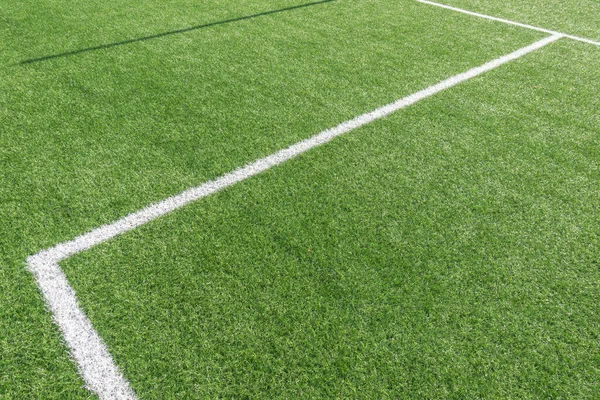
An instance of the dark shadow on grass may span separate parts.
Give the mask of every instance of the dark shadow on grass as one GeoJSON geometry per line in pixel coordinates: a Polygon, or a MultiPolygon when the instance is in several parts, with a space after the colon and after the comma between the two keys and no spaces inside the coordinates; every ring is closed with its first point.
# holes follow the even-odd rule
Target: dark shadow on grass
{"type": "Polygon", "coordinates": [[[16,65],[23,65],[76,55],[88,52],[96,51],[115,47],[159,38],[171,35],[179,34],[201,29],[250,19],[293,10],[336,1],[334,0],[322,0],[314,2],[264,12],[230,19],[217,22],[209,23],[161,33],[143,37],[137,38],[81,49],[25,60],[21,61],[16,65]]]}

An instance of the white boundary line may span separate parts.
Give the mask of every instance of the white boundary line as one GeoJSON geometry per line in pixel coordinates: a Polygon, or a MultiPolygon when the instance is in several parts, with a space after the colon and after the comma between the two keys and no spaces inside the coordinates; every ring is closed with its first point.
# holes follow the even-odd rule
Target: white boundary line
{"type": "Polygon", "coordinates": [[[434,2],[427,0],[415,0],[418,2],[454,11],[469,15],[516,26],[525,28],[554,35],[560,35],[566,38],[598,46],[600,46],[600,42],[595,41],[588,39],[559,32],[546,29],[509,20],[478,13],[463,9],[434,2]]]}
{"type": "Polygon", "coordinates": [[[382,118],[431,96],[521,57],[560,39],[564,35],[554,34],[509,54],[457,75],[394,102],[345,122],[309,138],[213,180],[140,210],[112,223],[102,226],[72,240],[62,243],[27,258],[28,269],[32,272],[75,360],[88,389],[94,392],[102,399],[135,399],[135,394],[113,360],[107,348],[78,303],[75,293],[58,263],[67,258],[151,221],[184,206],[265,171],[326,143],[337,137],[382,118]]]}

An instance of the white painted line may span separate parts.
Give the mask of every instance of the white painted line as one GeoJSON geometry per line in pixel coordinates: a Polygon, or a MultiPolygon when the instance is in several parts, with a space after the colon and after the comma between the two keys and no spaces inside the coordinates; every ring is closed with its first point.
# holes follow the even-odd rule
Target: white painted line
{"type": "Polygon", "coordinates": [[[554,35],[560,35],[566,38],[598,46],[600,46],[600,42],[595,41],[588,39],[559,32],[538,27],[513,21],[478,13],[467,10],[446,5],[426,0],[415,0],[421,3],[430,5],[454,11],[469,15],[478,17],[507,24],[525,28],[554,35]]]}
{"type": "Polygon", "coordinates": [[[258,174],[326,143],[337,137],[382,118],[431,96],[475,77],[545,46],[561,38],[561,35],[553,35],[509,54],[440,82],[432,86],[365,114],[359,116],[268,156],[255,161],[241,168],[131,214],[115,222],[102,226],[72,240],[42,251],[27,259],[28,268],[34,275],[58,326],[61,330],[88,388],[102,399],[135,399],[134,393],[112,359],[104,343],[79,305],[74,291],[70,286],[58,263],[67,258],[160,217],[186,205],[258,174]]]}
{"type": "Polygon", "coordinates": [[[101,400],[135,399],[134,393],[114,362],[107,348],[78,303],[75,293],[63,272],[58,265],[41,256],[35,255],[27,259],[28,266],[34,275],[40,289],[43,294],[57,324],[61,331],[88,389],[98,395],[101,400]]]}

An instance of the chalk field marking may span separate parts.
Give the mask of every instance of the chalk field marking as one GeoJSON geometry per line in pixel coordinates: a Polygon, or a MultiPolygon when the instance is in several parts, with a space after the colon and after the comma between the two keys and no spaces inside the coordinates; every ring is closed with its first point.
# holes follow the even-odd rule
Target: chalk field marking
{"type": "Polygon", "coordinates": [[[564,35],[554,34],[519,50],[452,77],[387,105],[343,123],[266,157],[262,158],[213,180],[140,210],[112,223],[102,226],[72,240],[62,243],[27,258],[28,267],[35,277],[37,283],[70,350],[88,389],[95,393],[102,399],[135,399],[135,394],[113,360],[106,346],[79,305],[74,291],[58,263],[69,257],[149,222],[184,206],[265,171],[353,130],[385,117],[390,114],[521,57],[560,39],[564,35]]]}
{"type": "Polygon", "coordinates": [[[478,13],[463,9],[442,4],[426,0],[415,0],[421,3],[430,5],[454,11],[469,15],[503,23],[521,27],[554,35],[559,35],[563,37],[582,42],[598,46],[600,46],[600,42],[584,38],[563,33],[542,28],[509,20],[478,13]]]}

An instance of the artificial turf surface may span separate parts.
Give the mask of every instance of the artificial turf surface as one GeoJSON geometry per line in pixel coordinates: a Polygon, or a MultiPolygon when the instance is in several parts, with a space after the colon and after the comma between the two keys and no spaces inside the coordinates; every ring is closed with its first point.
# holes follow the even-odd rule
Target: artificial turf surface
{"type": "MultiPolygon", "coordinates": [[[[599,49],[564,41],[338,140],[299,159],[63,263],[87,313],[141,398],[210,397],[597,397],[599,320],[594,314],[598,296],[598,90],[599,49]]],[[[295,6],[295,1],[143,2],[84,3],[11,1],[0,3],[0,249],[0,398],[86,398],[87,393],[24,265],[26,256],[204,181],[338,123],[537,40],[543,35],[406,1],[334,1],[160,37],[23,64],[27,61],[295,6]]],[[[561,2],[563,8],[577,9],[577,2],[561,2]]]]}
{"type": "Polygon", "coordinates": [[[481,0],[440,0],[439,3],[448,5],[528,24],[547,29],[578,36],[593,40],[600,41],[600,0],[570,0],[566,1],[552,0],[537,0],[533,1],[511,0],[495,1],[481,0]]]}
{"type": "Polygon", "coordinates": [[[600,78],[599,70],[586,62],[585,46],[561,43],[332,143],[294,161],[63,263],[86,309],[137,392],[146,398],[215,398],[594,398],[600,394],[597,383],[600,376],[598,301],[600,297],[598,253],[599,178],[598,98],[586,83],[600,78]],[[589,66],[572,71],[572,63],[589,66]]]}

